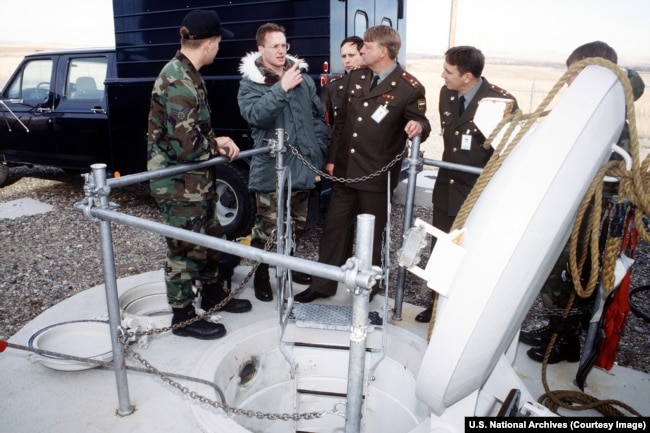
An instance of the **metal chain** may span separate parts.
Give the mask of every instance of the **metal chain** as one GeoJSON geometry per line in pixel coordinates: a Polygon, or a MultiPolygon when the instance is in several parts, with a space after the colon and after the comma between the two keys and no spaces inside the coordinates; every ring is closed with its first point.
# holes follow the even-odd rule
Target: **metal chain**
{"type": "MultiPolygon", "coordinates": [[[[125,353],[138,361],[151,373],[159,377],[160,379],[184,394],[195,400],[232,414],[258,418],[258,419],[281,420],[286,421],[290,420],[297,421],[303,419],[307,420],[320,418],[329,413],[338,414],[337,410],[330,411],[297,413],[292,414],[286,413],[268,413],[257,411],[240,409],[211,399],[191,390],[187,387],[174,380],[167,374],[162,372],[155,367],[137,352],[132,349],[129,343],[131,337],[138,336],[158,334],[183,327],[202,319],[214,313],[220,309],[231,299],[241,291],[246,285],[255,272],[260,263],[256,262],[255,264],[236,290],[232,291],[223,301],[203,314],[194,317],[184,322],[169,327],[157,328],[142,332],[123,332],[123,337],[119,339],[124,348],[125,353]]],[[[273,230],[266,243],[264,248],[267,252],[271,248],[277,237],[277,229],[273,230]]]]}
{"type": "Polygon", "coordinates": [[[304,156],[294,147],[289,143],[287,135],[287,140],[284,141],[290,149],[292,154],[306,166],[315,173],[323,178],[337,182],[347,184],[364,182],[372,179],[386,172],[399,161],[401,160],[407,151],[409,146],[405,146],[402,152],[394,157],[389,163],[373,173],[368,175],[356,178],[343,178],[332,176],[327,173],[320,170],[304,158],[304,156]]]}
{"type": "MultiPolygon", "coordinates": [[[[185,321],[166,327],[149,329],[149,330],[136,332],[132,331],[124,332],[124,340],[127,341],[135,337],[158,335],[170,331],[176,330],[190,325],[200,320],[207,318],[221,310],[231,299],[241,293],[248,283],[254,274],[260,263],[256,262],[248,273],[236,289],[230,292],[226,298],[206,312],[197,315],[185,321]]],[[[264,249],[268,252],[275,241],[277,235],[277,231],[275,228],[266,243],[264,249]]]]}
{"type": "Polygon", "coordinates": [[[261,419],[278,420],[288,421],[289,420],[298,421],[302,419],[308,420],[322,417],[329,413],[328,411],[318,412],[311,412],[288,414],[290,413],[272,413],[248,410],[230,406],[224,403],[220,403],[214,400],[200,394],[195,391],[191,391],[188,387],[181,384],[157,369],[128,345],[124,345],[125,352],[141,363],[149,372],[156,375],[171,386],[175,388],[183,394],[195,400],[232,414],[261,419]]]}

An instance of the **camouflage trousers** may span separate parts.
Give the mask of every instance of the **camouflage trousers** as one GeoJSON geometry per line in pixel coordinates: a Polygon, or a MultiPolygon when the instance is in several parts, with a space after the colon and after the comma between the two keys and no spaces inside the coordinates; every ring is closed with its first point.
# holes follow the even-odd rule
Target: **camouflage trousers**
{"type": "MultiPolygon", "coordinates": [[[[278,213],[277,210],[277,194],[274,192],[259,192],[255,191],[255,196],[257,211],[255,223],[252,229],[251,240],[251,245],[262,249],[277,226],[278,213]]],[[[309,190],[299,190],[291,192],[291,205],[290,212],[296,235],[305,231],[308,212],[309,197],[310,193],[309,190]]],[[[285,211],[286,213],[286,202],[285,205],[285,211]]]]}
{"type": "MultiPolygon", "coordinates": [[[[192,286],[192,281],[199,279],[204,285],[216,283],[218,278],[218,262],[222,252],[210,249],[166,236],[168,250],[165,271],[165,278],[168,302],[174,308],[182,308],[192,304],[194,297],[192,286]]],[[[171,226],[188,230],[202,234],[207,234],[215,237],[224,238],[224,232],[216,216],[216,199],[193,202],[181,202],[156,199],[165,223],[171,226]]]]}
{"type": "MultiPolygon", "coordinates": [[[[573,278],[569,270],[570,246],[568,241],[539,292],[545,310],[549,316],[561,316],[569,303],[571,295],[575,293],[573,278]]],[[[587,324],[594,302],[594,296],[583,298],[576,294],[568,316],[563,323],[564,335],[579,335],[581,331],[587,324]]],[[[583,270],[584,275],[576,276],[585,281],[592,266],[588,257],[583,270]]],[[[587,217],[584,218],[580,233],[584,234],[587,229],[587,217]]],[[[581,236],[578,242],[578,251],[582,251],[583,243],[581,236]]],[[[589,206],[587,212],[594,212],[593,206],[589,206]]]]}

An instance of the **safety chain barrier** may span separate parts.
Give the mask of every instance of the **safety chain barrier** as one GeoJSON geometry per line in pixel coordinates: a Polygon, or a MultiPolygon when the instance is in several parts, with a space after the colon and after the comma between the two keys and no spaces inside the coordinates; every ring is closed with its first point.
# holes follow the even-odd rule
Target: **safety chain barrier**
{"type": "Polygon", "coordinates": [[[394,157],[389,163],[373,173],[357,178],[343,178],[330,175],[317,168],[303,157],[304,156],[294,147],[288,142],[288,136],[285,142],[291,151],[292,154],[307,167],[315,173],[323,178],[337,182],[346,184],[359,183],[367,181],[377,177],[386,172],[393,166],[400,161],[408,150],[409,146],[405,146],[402,152],[394,157]]]}

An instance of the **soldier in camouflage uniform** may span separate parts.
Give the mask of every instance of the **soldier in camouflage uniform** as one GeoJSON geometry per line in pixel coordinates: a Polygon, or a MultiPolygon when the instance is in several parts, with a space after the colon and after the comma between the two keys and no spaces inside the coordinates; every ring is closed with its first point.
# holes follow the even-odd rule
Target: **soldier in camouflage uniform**
{"type": "MultiPolygon", "coordinates": [[[[218,15],[213,11],[194,10],[185,16],[180,31],[181,47],[174,58],[163,67],[153,87],[149,117],[148,138],[148,170],[155,170],[179,164],[200,162],[222,154],[233,159],[240,152],[237,146],[229,137],[216,137],[212,129],[205,85],[198,71],[203,66],[211,63],[217,54],[222,36],[233,37],[232,33],[222,28],[218,15]]],[[[211,167],[150,180],[151,193],[159,206],[167,225],[223,238],[223,230],[216,217],[215,169],[211,167]]],[[[168,249],[165,276],[168,300],[173,310],[172,326],[195,316],[192,282],[199,279],[202,284],[202,308],[209,309],[217,305],[227,297],[218,279],[218,263],[220,252],[169,237],[166,238],[168,249]]],[[[214,339],[225,335],[226,331],[223,325],[202,320],[173,330],[173,334],[204,339],[214,339]]],[[[232,313],[250,311],[251,303],[247,300],[232,299],[221,308],[232,313]]]]}
{"type": "MultiPolygon", "coordinates": [[[[577,362],[580,358],[580,337],[583,328],[587,328],[593,306],[593,298],[584,299],[576,296],[570,313],[564,320],[562,316],[563,312],[568,303],[574,287],[567,265],[569,257],[569,245],[567,244],[539,293],[548,317],[548,322],[544,327],[520,331],[520,341],[533,347],[526,352],[530,358],[539,362],[543,361],[547,346],[553,334],[557,333],[558,337],[549,357],[548,363],[555,363],[565,360],[569,362],[577,362]]],[[[603,58],[617,64],[617,55],[614,49],[604,42],[594,41],[580,46],[573,51],[566,60],[566,65],[569,69],[574,63],[587,58],[603,58]]],[[[603,215],[609,205],[616,202],[615,196],[618,192],[618,184],[606,182],[603,190],[602,209],[598,210],[603,215]]],[[[644,92],[644,83],[637,72],[628,69],[627,74],[632,86],[634,100],[637,100],[644,92]]],[[[617,144],[629,152],[630,151],[629,132],[626,125],[623,130],[617,144]]],[[[588,262],[585,266],[585,278],[591,266],[588,262]]],[[[613,153],[610,159],[621,159],[620,155],[613,153]]],[[[586,233],[587,226],[581,227],[580,233],[586,233]]],[[[570,86],[575,76],[567,81],[570,86]]],[[[582,251],[582,246],[578,244],[578,251],[582,251]]],[[[592,207],[587,211],[595,211],[592,207]]],[[[585,217],[584,222],[589,218],[585,217]]]]}
{"type": "MultiPolygon", "coordinates": [[[[255,148],[267,147],[269,139],[276,139],[276,130],[281,127],[285,133],[285,142],[297,149],[301,156],[318,170],[322,169],[327,148],[328,134],[322,105],[317,95],[315,83],[309,75],[298,68],[300,60],[287,54],[289,48],[283,27],[273,23],[267,23],[258,28],[256,36],[258,51],[247,54],[241,61],[239,69],[242,74],[238,96],[238,102],[242,116],[250,125],[255,148]]],[[[252,231],[251,245],[262,249],[277,225],[275,158],[268,153],[253,156],[249,176],[249,189],[255,193],[257,208],[256,222],[252,231]]],[[[291,172],[292,204],[291,215],[296,225],[296,236],[305,225],[310,192],[315,188],[316,174],[291,152],[285,152],[282,159],[291,172]]],[[[269,268],[267,264],[259,264],[254,279],[255,297],[262,301],[271,301],[273,297],[270,283],[269,268]]],[[[293,281],[303,284],[309,280],[311,276],[293,271],[293,281]]]]}

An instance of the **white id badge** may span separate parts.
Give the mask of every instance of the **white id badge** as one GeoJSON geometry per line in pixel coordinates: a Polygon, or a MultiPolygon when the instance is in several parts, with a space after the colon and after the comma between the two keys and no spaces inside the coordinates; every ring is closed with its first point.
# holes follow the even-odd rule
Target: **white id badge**
{"type": "Polygon", "coordinates": [[[389,111],[384,105],[378,107],[372,115],[371,117],[376,123],[380,123],[385,117],[389,112],[389,111]]]}
{"type": "Polygon", "coordinates": [[[464,134],[462,135],[461,144],[461,150],[471,150],[472,137],[473,136],[464,134]]]}

